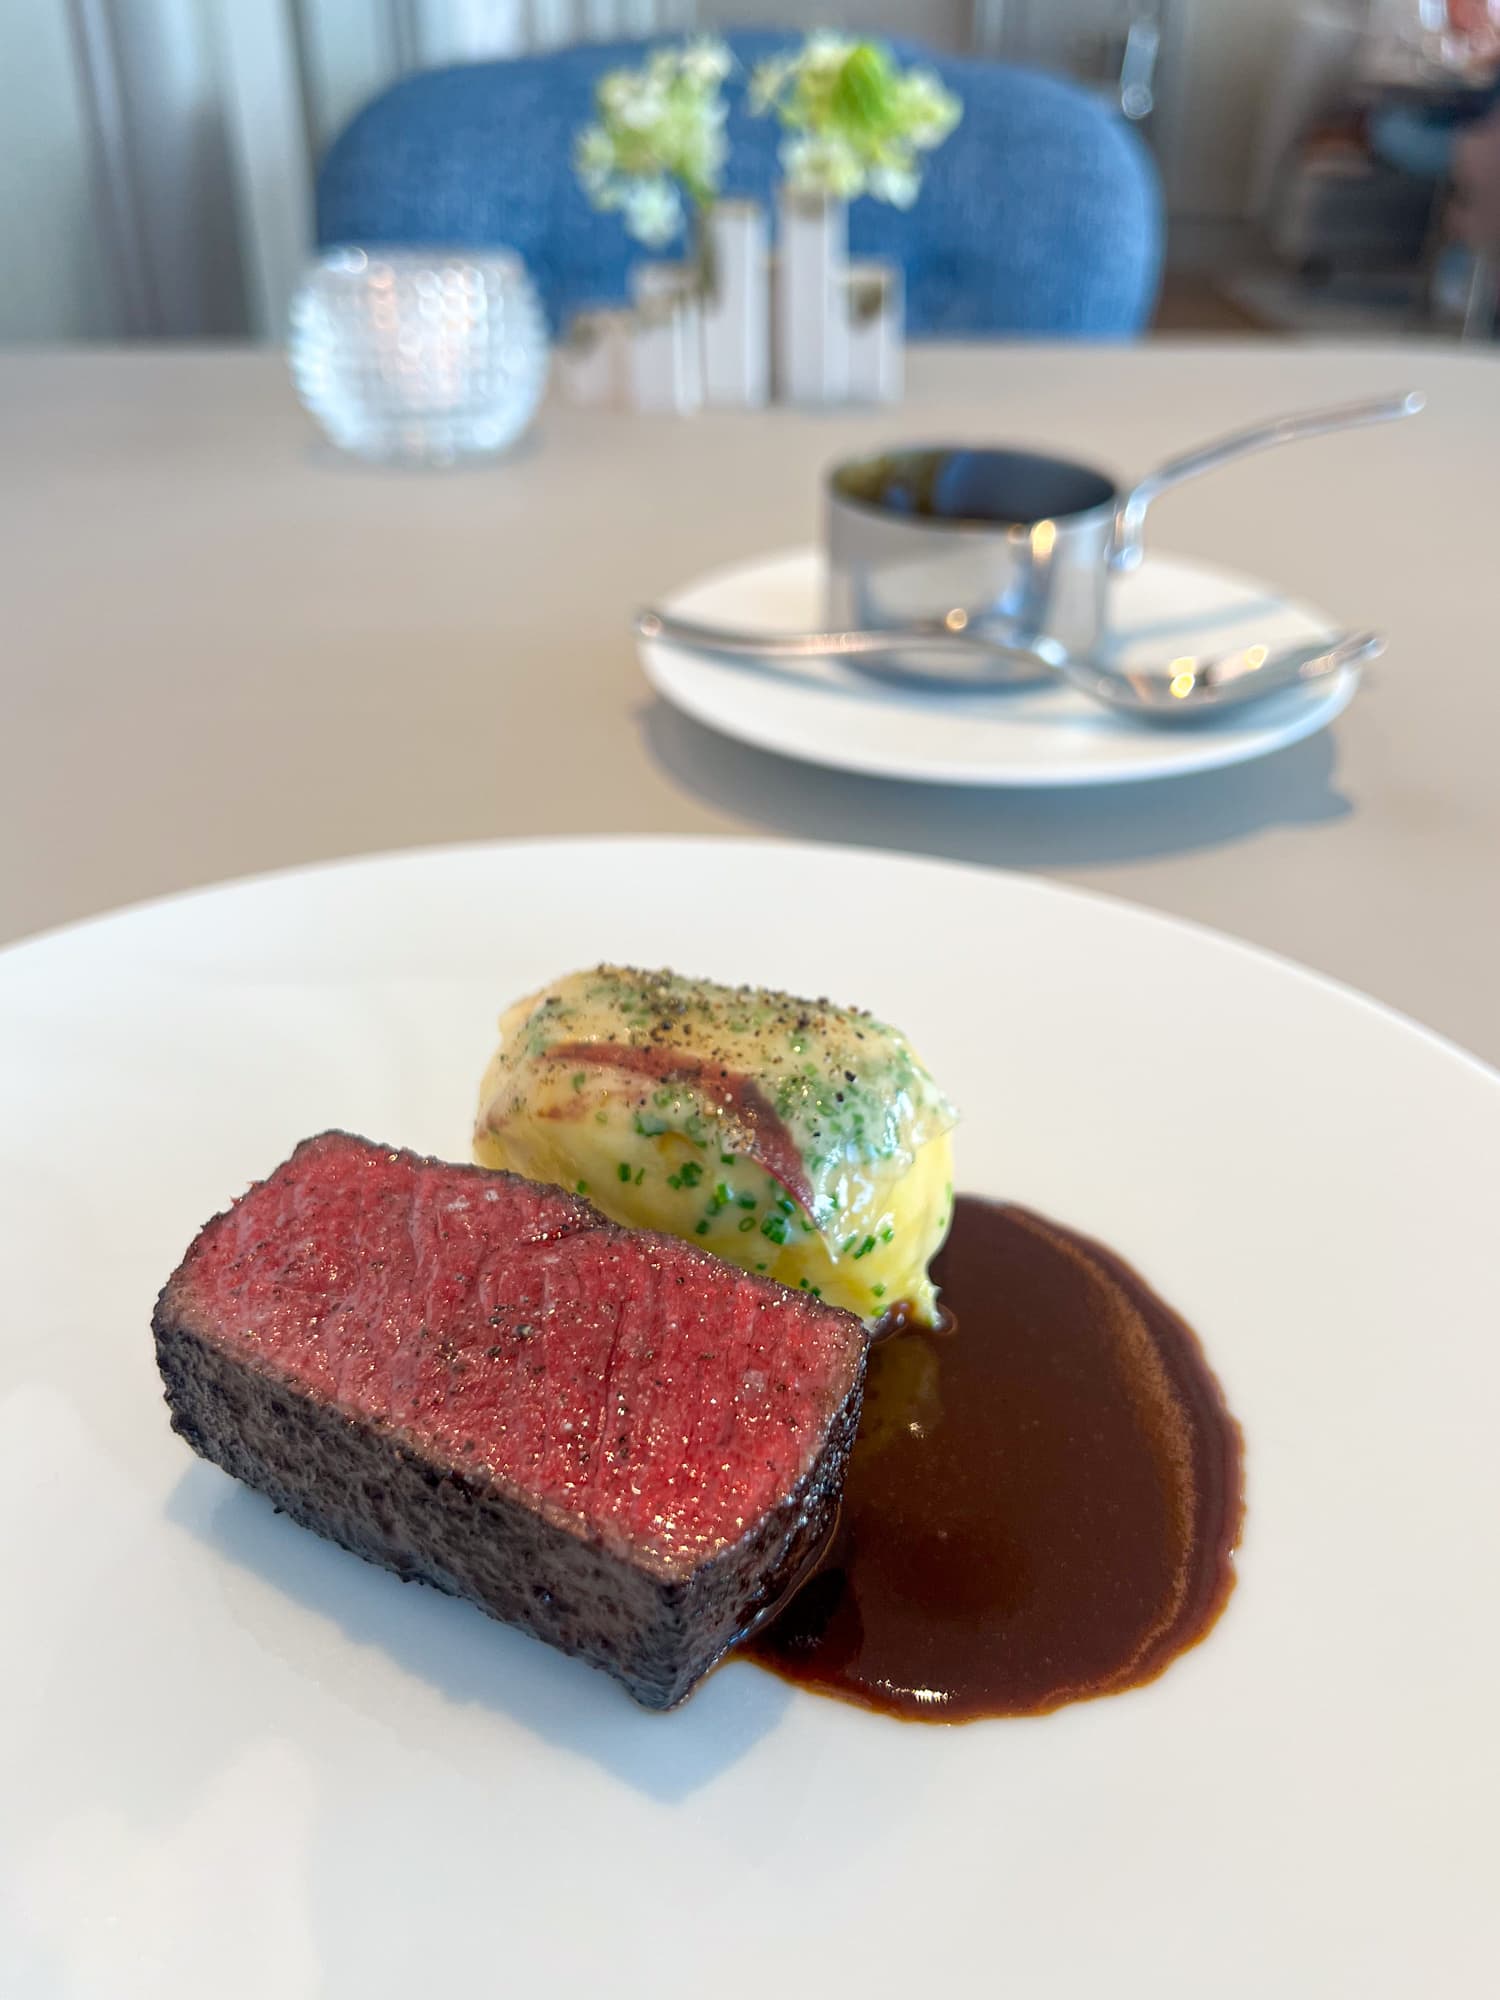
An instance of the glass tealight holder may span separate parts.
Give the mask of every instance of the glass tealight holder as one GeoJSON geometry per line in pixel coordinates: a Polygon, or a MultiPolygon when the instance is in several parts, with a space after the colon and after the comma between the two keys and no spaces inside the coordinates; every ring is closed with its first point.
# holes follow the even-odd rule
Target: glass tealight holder
{"type": "Polygon", "coordinates": [[[545,386],[548,358],[546,326],[539,300],[520,257],[505,251],[348,247],[327,251],[311,266],[292,303],[288,360],[299,398],[335,445],[368,458],[437,464],[504,451],[529,425],[545,386]]]}

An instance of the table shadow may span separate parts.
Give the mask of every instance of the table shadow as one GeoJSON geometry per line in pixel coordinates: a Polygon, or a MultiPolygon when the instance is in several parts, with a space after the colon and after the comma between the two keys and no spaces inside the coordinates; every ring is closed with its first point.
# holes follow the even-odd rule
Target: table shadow
{"type": "Polygon", "coordinates": [[[646,751],[670,778],[709,805],[780,834],[1023,868],[1104,867],[1225,846],[1277,825],[1312,826],[1345,818],[1354,807],[1336,785],[1334,740],[1327,730],[1258,760],[1224,769],[1117,785],[1015,789],[917,784],[827,769],[740,744],[717,734],[656,697],[636,712],[646,751]]]}
{"type": "MultiPolygon", "coordinates": [[[[313,1619],[335,1624],[356,1649],[375,1648],[454,1707],[471,1707],[514,1723],[563,1752],[587,1759],[644,1794],[665,1804],[685,1799],[738,1762],[776,1727],[792,1698],[791,1688],[768,1673],[740,1662],[713,1674],[684,1707],[666,1716],[645,1711],[605,1675],[433,1588],[409,1584],[317,1537],[276,1512],[266,1497],[231,1481],[216,1468],[197,1461],[185,1472],[168,1501],[167,1516],[240,1570],[251,1572],[313,1619]]],[[[329,1677],[325,1634],[252,1595],[234,1608],[258,1643],[325,1685],[329,1677]]],[[[352,1702],[370,1708],[367,1677],[354,1658],[345,1691],[352,1702]]],[[[392,1725],[388,1707],[378,1719],[392,1725]]]]}

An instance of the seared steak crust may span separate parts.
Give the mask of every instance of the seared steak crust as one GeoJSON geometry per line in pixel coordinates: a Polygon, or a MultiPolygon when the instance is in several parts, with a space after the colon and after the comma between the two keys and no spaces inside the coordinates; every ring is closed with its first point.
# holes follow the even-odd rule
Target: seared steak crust
{"type": "Polygon", "coordinates": [[[504,1174],[421,1159],[339,1134],[323,1134],[204,1228],[158,1301],[153,1330],[173,1426],[200,1455],[264,1492],[295,1520],[407,1579],[426,1581],[609,1671],[648,1707],[670,1708],[783,1595],[831,1532],[862,1393],[866,1335],[856,1319],[669,1239],[616,1228],[581,1199],[504,1174]]]}

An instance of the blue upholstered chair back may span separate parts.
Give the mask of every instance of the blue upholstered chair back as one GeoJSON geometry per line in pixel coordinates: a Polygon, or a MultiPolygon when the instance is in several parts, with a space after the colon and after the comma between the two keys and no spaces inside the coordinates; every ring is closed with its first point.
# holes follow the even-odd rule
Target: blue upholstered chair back
{"type": "MultiPolygon", "coordinates": [[[[927,59],[964,102],[964,122],[930,162],[918,204],[904,214],[866,198],[851,209],[851,251],[897,260],[906,268],[909,330],[928,336],[996,334],[1120,337],[1139,331],[1154,304],[1161,254],[1160,198],[1152,163],[1136,136],[1103,105],[1065,80],[977,59],[941,57],[897,44],[900,54],[927,59]]],[[[594,214],[574,181],[571,165],[573,134],[589,119],[594,85],[603,70],[639,61],[645,42],[574,46],[537,56],[415,74],[368,104],[335,142],[322,165],[317,190],[319,243],[436,243],[514,247],[530,267],[555,326],[580,305],[623,299],[629,265],[647,252],[626,238],[619,216],[594,214]]],[[[778,178],[776,126],[747,113],[743,91],[750,66],[792,38],[773,32],[738,32],[728,37],[741,66],[730,87],[731,156],[725,191],[769,200],[778,178]]]]}

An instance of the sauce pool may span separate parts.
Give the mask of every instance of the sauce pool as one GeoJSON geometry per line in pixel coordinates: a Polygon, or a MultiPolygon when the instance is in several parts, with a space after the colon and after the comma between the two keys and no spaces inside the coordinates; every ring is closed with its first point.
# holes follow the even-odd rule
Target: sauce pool
{"type": "Polygon", "coordinates": [[[873,1347],[859,1434],[851,1457],[838,1530],[815,1574],[742,1651],[790,1680],[897,1716],[942,1721],[1036,1714],[1150,1681],[1214,1624],[1234,1584],[1232,1557],[1242,1517],[1241,1435],[1193,1332],[1127,1264],[1099,1244],[1021,1208],[960,1196],[949,1239],[934,1269],[953,1330],[896,1332],[873,1347]]]}

